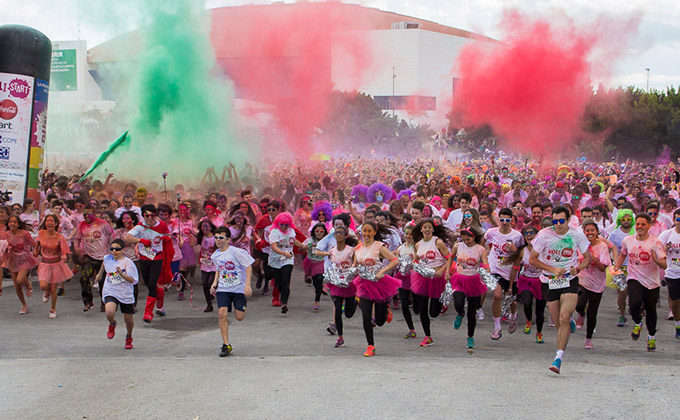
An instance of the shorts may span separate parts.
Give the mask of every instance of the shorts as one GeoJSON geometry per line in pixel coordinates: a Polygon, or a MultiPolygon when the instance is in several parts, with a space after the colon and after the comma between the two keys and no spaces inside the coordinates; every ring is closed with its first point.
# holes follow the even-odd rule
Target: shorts
{"type": "MultiPolygon", "coordinates": [[[[510,281],[503,278],[500,275],[496,274],[491,274],[498,279],[498,283],[501,287],[504,292],[507,292],[510,286],[510,281]]],[[[517,296],[518,292],[518,285],[516,279],[513,285],[512,290],[512,294],[513,296],[517,296]]]]}
{"type": "Polygon", "coordinates": [[[134,314],[134,304],[130,304],[122,303],[116,298],[111,296],[107,296],[103,299],[105,303],[114,303],[120,308],[120,312],[124,314],[134,314]]]}
{"type": "Polygon", "coordinates": [[[667,285],[670,299],[673,301],[680,299],[680,279],[676,279],[666,278],[667,285]]]}
{"type": "Polygon", "coordinates": [[[218,308],[227,307],[229,312],[233,311],[232,310],[232,303],[233,307],[236,311],[245,312],[247,304],[247,300],[245,294],[241,293],[223,292],[217,292],[216,295],[217,304],[218,308]]]}
{"type": "Polygon", "coordinates": [[[263,259],[265,253],[257,249],[258,248],[253,248],[252,255],[253,258],[256,259],[263,259]]]}
{"type": "Polygon", "coordinates": [[[541,283],[543,297],[547,302],[558,301],[562,294],[574,294],[578,295],[579,291],[579,281],[578,277],[575,277],[570,280],[570,283],[568,287],[560,289],[549,289],[548,283],[541,283]]]}

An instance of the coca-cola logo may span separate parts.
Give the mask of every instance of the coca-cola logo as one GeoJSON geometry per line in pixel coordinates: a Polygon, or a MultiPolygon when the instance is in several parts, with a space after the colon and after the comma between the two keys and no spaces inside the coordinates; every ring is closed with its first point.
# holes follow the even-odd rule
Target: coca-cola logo
{"type": "Polygon", "coordinates": [[[28,97],[31,89],[27,81],[17,78],[11,81],[8,86],[8,92],[10,96],[20,99],[24,99],[28,97]]]}
{"type": "Polygon", "coordinates": [[[476,259],[472,258],[467,258],[465,262],[468,266],[475,266],[477,263],[476,259]]]}
{"type": "Polygon", "coordinates": [[[0,102],[0,118],[7,120],[11,120],[16,116],[18,112],[18,108],[15,102],[9,99],[5,99],[0,102]]]}
{"type": "Polygon", "coordinates": [[[639,258],[641,262],[649,262],[651,259],[651,254],[645,251],[641,251],[639,255],[639,258]]]}
{"type": "Polygon", "coordinates": [[[369,258],[365,260],[365,266],[369,267],[373,267],[375,264],[375,260],[369,258]]]}
{"type": "Polygon", "coordinates": [[[435,258],[435,254],[434,251],[430,250],[428,251],[427,251],[425,255],[428,260],[433,260],[435,258]]]}
{"type": "Polygon", "coordinates": [[[235,269],[235,265],[232,261],[228,261],[224,264],[224,268],[229,271],[233,271],[235,269]]]}
{"type": "Polygon", "coordinates": [[[574,250],[570,248],[566,248],[562,250],[561,255],[566,258],[570,258],[573,256],[574,252],[574,250]]]}

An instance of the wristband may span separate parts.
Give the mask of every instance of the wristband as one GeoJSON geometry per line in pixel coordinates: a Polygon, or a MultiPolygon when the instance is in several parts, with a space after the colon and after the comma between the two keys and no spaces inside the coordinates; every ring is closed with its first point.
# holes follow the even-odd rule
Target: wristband
{"type": "Polygon", "coordinates": [[[489,264],[483,264],[482,268],[483,266],[483,268],[488,270],[489,268],[489,264]]]}
{"type": "Polygon", "coordinates": [[[396,257],[391,260],[389,261],[391,262],[398,261],[398,258],[396,257]]]}
{"type": "Polygon", "coordinates": [[[518,270],[521,268],[518,266],[513,266],[513,269],[518,270]]]}
{"type": "Polygon", "coordinates": [[[152,244],[150,240],[143,238],[138,241],[144,245],[144,246],[148,247],[152,244]]]}
{"type": "Polygon", "coordinates": [[[445,259],[446,259],[450,258],[451,254],[449,254],[445,256],[442,257],[445,259]]]}

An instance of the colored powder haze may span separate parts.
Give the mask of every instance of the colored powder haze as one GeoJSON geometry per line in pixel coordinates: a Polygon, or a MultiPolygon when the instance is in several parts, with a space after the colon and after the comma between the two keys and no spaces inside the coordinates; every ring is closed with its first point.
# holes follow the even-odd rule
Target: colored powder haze
{"type": "Polygon", "coordinates": [[[592,93],[591,78],[602,78],[608,75],[617,54],[636,31],[640,18],[616,19],[600,17],[593,25],[577,25],[566,16],[556,16],[550,19],[532,19],[517,12],[509,12],[504,15],[501,27],[506,36],[502,43],[492,45],[477,43],[466,47],[459,56],[458,69],[460,80],[454,93],[453,106],[460,124],[478,126],[487,123],[503,138],[510,151],[556,154],[582,134],[580,118],[592,93]]]}

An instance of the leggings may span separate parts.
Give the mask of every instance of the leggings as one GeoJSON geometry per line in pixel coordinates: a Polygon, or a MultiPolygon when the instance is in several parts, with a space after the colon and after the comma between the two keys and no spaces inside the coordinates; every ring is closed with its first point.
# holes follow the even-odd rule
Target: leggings
{"type": "Polygon", "coordinates": [[[208,306],[212,308],[212,300],[211,287],[214,281],[215,272],[209,272],[201,270],[201,277],[204,295],[208,306]]]}
{"type": "Polygon", "coordinates": [[[312,278],[313,285],[315,289],[315,302],[319,302],[320,299],[322,294],[323,288],[323,282],[324,278],[323,274],[318,274],[313,277],[312,278]]]}
{"type": "Polygon", "coordinates": [[[148,289],[148,297],[157,298],[157,282],[161,272],[162,264],[162,260],[140,260],[140,265],[142,277],[144,282],[148,289]]]}
{"type": "Polygon", "coordinates": [[[280,268],[273,268],[274,277],[276,286],[280,292],[280,300],[282,305],[287,305],[290,293],[290,285],[293,265],[285,265],[280,268]]]}
{"type": "Polygon", "coordinates": [[[474,334],[476,326],[476,311],[481,300],[481,296],[468,297],[462,292],[457,291],[453,293],[454,308],[459,316],[463,316],[465,312],[465,299],[467,298],[468,302],[467,311],[467,315],[468,337],[474,337],[474,334]]]}
{"type": "Polygon", "coordinates": [[[181,283],[180,290],[181,291],[183,292],[186,288],[187,283],[190,283],[194,276],[196,266],[189,266],[191,267],[186,267],[179,270],[179,271],[182,276],[180,279],[181,283]]]}
{"type": "Polygon", "coordinates": [[[582,317],[587,316],[587,333],[586,338],[591,339],[596,326],[598,309],[600,304],[603,293],[599,293],[590,291],[581,286],[580,287],[577,304],[575,309],[582,317]],[[586,311],[586,305],[587,307],[587,314],[586,311]]]}
{"type": "MultiPolygon", "coordinates": [[[[523,303],[524,311],[525,316],[527,321],[532,321],[532,309],[534,298],[534,296],[532,292],[528,290],[523,290],[521,293],[521,299],[523,303]]],[[[542,333],[546,303],[545,299],[536,299],[536,317],[535,322],[538,333],[542,333]]]]}
{"type": "Polygon", "coordinates": [[[630,279],[628,283],[629,312],[635,323],[639,325],[642,321],[641,309],[643,304],[646,312],[646,325],[650,336],[654,336],[656,333],[657,315],[656,304],[659,298],[660,288],[648,289],[636,280],[630,279]]]}
{"type": "MultiPolygon", "coordinates": [[[[81,287],[81,296],[84,304],[89,305],[93,304],[92,283],[93,280],[98,273],[102,264],[102,260],[98,260],[94,259],[88,255],[83,255],[81,262],[82,263],[80,283],[81,287]]],[[[103,281],[102,281],[99,288],[100,296],[102,291],[103,281]]]]}
{"type": "Polygon", "coordinates": [[[339,336],[343,336],[343,326],[342,315],[343,311],[342,307],[344,301],[345,308],[344,312],[346,318],[351,318],[354,314],[356,310],[357,306],[357,302],[354,296],[345,298],[333,296],[332,298],[334,305],[334,320],[337,330],[339,336]]]}
{"type": "Polygon", "coordinates": [[[409,307],[409,300],[411,291],[407,289],[399,288],[399,300],[401,300],[401,311],[409,329],[410,330],[415,330],[411,313],[409,307]]]}
{"type": "Polygon", "coordinates": [[[429,298],[429,297],[417,294],[414,294],[414,299],[418,304],[420,311],[419,315],[424,332],[425,336],[429,337],[431,336],[430,323],[430,317],[435,318],[441,313],[442,305],[437,298],[429,298]],[[428,300],[429,302],[429,314],[428,311],[428,300]]]}
{"type": "Polygon", "coordinates": [[[372,320],[372,315],[373,305],[375,305],[375,322],[377,326],[382,326],[386,322],[388,310],[388,302],[378,302],[364,298],[360,298],[360,308],[362,312],[362,322],[368,345],[374,345],[374,334],[372,320]]]}

